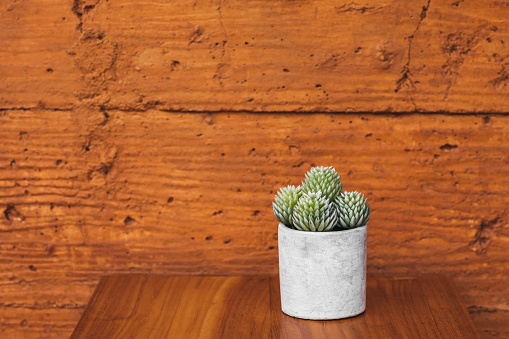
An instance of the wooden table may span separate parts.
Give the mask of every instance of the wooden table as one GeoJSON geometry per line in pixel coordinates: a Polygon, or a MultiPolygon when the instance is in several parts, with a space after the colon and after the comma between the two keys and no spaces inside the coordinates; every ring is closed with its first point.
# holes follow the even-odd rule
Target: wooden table
{"type": "Polygon", "coordinates": [[[440,276],[413,278],[367,278],[367,309],[364,314],[348,319],[328,321],[313,321],[296,319],[281,313],[278,276],[213,277],[117,275],[102,278],[71,338],[292,338],[480,338],[451,279],[440,276]]]}

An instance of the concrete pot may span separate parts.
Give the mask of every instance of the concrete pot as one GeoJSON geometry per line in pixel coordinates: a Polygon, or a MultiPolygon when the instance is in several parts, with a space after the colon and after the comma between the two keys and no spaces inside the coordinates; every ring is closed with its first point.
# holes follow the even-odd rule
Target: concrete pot
{"type": "Polygon", "coordinates": [[[282,311],[288,315],[303,319],[320,320],[337,319],[355,316],[365,311],[366,295],[367,225],[349,230],[326,232],[310,232],[291,229],[280,222],[278,229],[279,261],[279,269],[282,311]]]}

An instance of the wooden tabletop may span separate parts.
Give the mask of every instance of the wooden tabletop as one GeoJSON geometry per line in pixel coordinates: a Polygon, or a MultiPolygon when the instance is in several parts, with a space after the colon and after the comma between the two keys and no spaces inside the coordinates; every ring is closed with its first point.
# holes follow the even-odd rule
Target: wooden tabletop
{"type": "Polygon", "coordinates": [[[341,320],[323,321],[300,320],[283,314],[281,310],[278,276],[215,277],[118,275],[105,277],[100,282],[71,338],[292,338],[479,338],[475,328],[452,280],[442,276],[411,278],[367,278],[367,308],[365,313],[355,317],[341,320]]]}

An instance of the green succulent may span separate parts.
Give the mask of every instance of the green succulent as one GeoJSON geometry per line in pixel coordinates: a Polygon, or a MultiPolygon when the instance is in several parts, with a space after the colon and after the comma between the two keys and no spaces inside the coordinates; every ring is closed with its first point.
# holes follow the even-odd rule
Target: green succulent
{"type": "Polygon", "coordinates": [[[354,191],[356,192],[345,192],[339,196],[333,201],[338,211],[339,217],[339,222],[338,226],[341,228],[350,229],[364,225],[369,220],[370,214],[370,207],[367,203],[367,201],[361,193],[354,191]]]}
{"type": "Polygon", "coordinates": [[[335,227],[342,229],[349,229],[365,225],[370,218],[370,207],[362,194],[358,192],[343,192],[341,178],[333,167],[313,167],[306,174],[305,179],[300,187],[288,186],[280,189],[276,195],[273,204],[274,215],[280,222],[288,227],[303,231],[330,231],[335,227]]]}
{"type": "Polygon", "coordinates": [[[280,190],[275,197],[275,202],[273,202],[273,209],[276,219],[287,226],[293,226],[292,220],[292,216],[294,208],[302,194],[300,187],[291,186],[287,186],[280,189],[280,190]]]}
{"type": "Polygon", "coordinates": [[[338,216],[336,207],[320,192],[303,193],[301,197],[298,201],[293,210],[293,223],[296,229],[303,231],[329,231],[338,223],[338,216]]]}
{"type": "Polygon", "coordinates": [[[343,191],[342,187],[341,178],[338,174],[333,167],[313,167],[306,173],[305,180],[302,184],[302,193],[321,192],[324,197],[331,201],[337,198],[343,191]]]}

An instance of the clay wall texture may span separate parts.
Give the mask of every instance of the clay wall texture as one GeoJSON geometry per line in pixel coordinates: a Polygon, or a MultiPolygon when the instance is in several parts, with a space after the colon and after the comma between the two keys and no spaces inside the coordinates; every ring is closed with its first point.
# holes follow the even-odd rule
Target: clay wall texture
{"type": "Polygon", "coordinates": [[[241,275],[277,273],[277,222],[272,214],[271,200],[279,187],[298,183],[312,165],[332,165],[341,173],[345,189],[366,192],[373,208],[368,230],[368,274],[391,276],[445,274],[453,277],[483,339],[509,336],[509,226],[509,46],[509,0],[400,1],[212,1],[0,0],[0,326],[3,337],[69,337],[100,277],[112,273],[241,275]]]}

